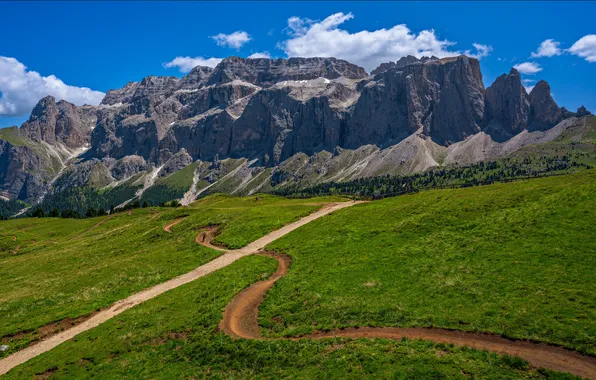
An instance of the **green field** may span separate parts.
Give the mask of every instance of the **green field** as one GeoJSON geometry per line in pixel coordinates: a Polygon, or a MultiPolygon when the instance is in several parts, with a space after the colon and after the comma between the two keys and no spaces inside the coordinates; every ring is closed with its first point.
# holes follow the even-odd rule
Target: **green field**
{"type": "MultiPolygon", "coordinates": [[[[59,378],[355,378],[482,378],[499,379],[522,378],[559,379],[575,377],[531,367],[522,359],[426,341],[347,339],[280,341],[274,338],[356,326],[439,327],[458,330],[488,332],[512,338],[551,343],[596,356],[596,242],[593,225],[596,218],[596,170],[586,170],[570,175],[460,189],[434,190],[354,206],[313,221],[271,244],[270,248],[292,256],[291,270],[267,294],[259,312],[264,341],[233,340],[217,329],[225,306],[243,288],[273,273],[277,263],[268,257],[252,256],[146,302],[10,371],[6,378],[54,377],[59,378]]],[[[197,228],[211,223],[222,226],[216,242],[236,249],[336,198],[292,200],[270,196],[240,198],[216,195],[196,201],[190,208],[135,209],[132,215],[120,214],[83,235],[73,238],[101,220],[23,219],[0,223],[3,244],[0,256],[0,274],[8,291],[0,296],[1,312],[7,317],[1,335],[38,327],[48,322],[84,314],[198,266],[219,254],[194,243],[197,228]],[[181,215],[189,215],[168,234],[162,231],[163,225],[181,215]]],[[[10,352],[29,343],[31,336],[12,342],[10,352]]]]}
{"type": "Polygon", "coordinates": [[[573,378],[566,375],[528,368],[527,363],[515,358],[425,341],[362,340],[288,341],[259,341],[233,340],[217,331],[217,327],[224,307],[240,289],[272,273],[277,263],[267,257],[251,256],[213,274],[176,289],[136,307],[105,323],[14,369],[5,376],[9,379],[44,377],[74,379],[95,377],[104,378],[231,378],[235,379],[258,378],[346,378],[353,379],[364,378],[493,378],[497,379],[524,378],[573,378]]]}
{"type": "Polygon", "coordinates": [[[290,336],[318,330],[331,330],[335,320],[338,328],[356,326],[421,326],[496,333],[507,337],[553,343],[596,356],[596,237],[594,229],[596,218],[596,170],[586,170],[572,175],[462,189],[436,190],[355,206],[311,223],[273,243],[270,248],[292,255],[292,266],[289,272],[268,294],[261,308],[260,321],[272,336],[290,336]]]}
{"type": "Polygon", "coordinates": [[[27,218],[0,222],[0,277],[2,284],[0,295],[0,336],[9,349],[0,354],[4,356],[26,345],[35,338],[35,329],[55,321],[83,316],[136,292],[186,272],[213,259],[221,253],[197,245],[194,241],[198,228],[211,224],[221,225],[221,233],[215,241],[231,248],[239,248],[271,231],[312,212],[325,202],[338,199],[328,198],[293,200],[270,196],[240,198],[221,195],[215,195],[203,199],[186,208],[136,209],[131,214],[121,213],[88,231],[105,218],[95,218],[79,220],[50,218],[27,218]],[[189,215],[185,220],[173,228],[173,234],[162,231],[165,224],[182,215],[189,215]]]}

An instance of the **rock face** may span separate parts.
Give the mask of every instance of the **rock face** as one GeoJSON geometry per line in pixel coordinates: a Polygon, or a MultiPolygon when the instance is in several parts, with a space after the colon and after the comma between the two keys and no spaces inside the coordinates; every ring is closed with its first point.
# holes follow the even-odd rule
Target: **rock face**
{"type": "Polygon", "coordinates": [[[585,106],[581,105],[577,110],[576,115],[576,117],[588,116],[593,114],[587,110],[585,106]]]}
{"type": "Polygon", "coordinates": [[[21,134],[35,141],[44,141],[51,145],[61,143],[70,148],[75,149],[89,142],[89,135],[91,131],[95,126],[97,119],[97,107],[87,106],[78,107],[71,103],[64,101],[56,102],[52,96],[48,96],[39,101],[33,110],[28,121],[23,124],[21,128],[21,134]]]}
{"type": "Polygon", "coordinates": [[[546,131],[565,118],[590,114],[584,107],[573,113],[557,106],[546,82],[540,80],[528,96],[516,69],[501,76],[485,91],[478,60],[464,56],[446,58],[405,56],[397,61],[382,64],[369,75],[359,66],[334,58],[247,59],[236,57],[227,58],[214,68],[198,66],[182,78],[150,76],[107,93],[100,106],[78,106],[49,97],[42,99],[22,127],[0,132],[0,194],[31,201],[39,198],[50,188],[87,185],[102,186],[160,167],[159,176],[168,176],[196,160],[213,161],[211,172],[216,178],[217,168],[226,159],[244,161],[241,173],[250,173],[249,162],[264,169],[284,167],[285,172],[276,170],[271,182],[282,182],[295,177],[292,165],[321,164],[308,173],[309,178],[321,178],[331,164],[335,173],[367,167],[366,173],[393,173],[392,166],[414,171],[437,165],[431,152],[459,144],[466,147],[469,137],[484,131],[497,141],[504,141],[524,130],[546,131]],[[75,165],[70,159],[89,148],[75,165]],[[398,147],[394,152],[382,150],[389,147],[398,147]],[[403,164],[412,157],[417,157],[411,164],[403,164]],[[297,157],[311,157],[303,163],[297,157]]]}
{"type": "Polygon", "coordinates": [[[331,79],[342,77],[350,79],[361,79],[367,76],[364,69],[347,61],[333,58],[301,58],[279,59],[273,60],[264,58],[248,59],[237,57],[229,57],[218,64],[208,81],[208,85],[226,83],[238,80],[264,87],[283,81],[290,81],[309,80],[321,77],[331,79]]]}
{"type": "Polygon", "coordinates": [[[563,119],[561,110],[557,105],[551,95],[549,83],[541,79],[534,87],[530,93],[531,117],[531,123],[535,129],[547,129],[559,123],[563,119]]]}
{"type": "Polygon", "coordinates": [[[371,73],[371,75],[376,75],[380,73],[394,69],[398,69],[412,64],[419,63],[424,63],[430,60],[439,60],[436,56],[429,57],[423,57],[420,59],[410,55],[398,59],[400,60],[394,62],[382,63],[375,69],[371,73]]]}
{"type": "Polygon", "coordinates": [[[531,110],[530,99],[522,83],[520,74],[516,69],[512,68],[509,74],[504,74],[498,77],[494,83],[486,90],[485,97],[485,111],[484,120],[489,132],[511,136],[520,132],[527,127],[531,110]]]}

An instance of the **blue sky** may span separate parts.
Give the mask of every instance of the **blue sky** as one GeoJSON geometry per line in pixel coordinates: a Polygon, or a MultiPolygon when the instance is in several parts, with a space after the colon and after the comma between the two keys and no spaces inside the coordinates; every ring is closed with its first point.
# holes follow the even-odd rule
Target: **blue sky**
{"type": "Polygon", "coordinates": [[[102,92],[125,85],[129,81],[137,81],[148,75],[183,75],[179,66],[163,67],[177,57],[193,58],[192,63],[201,62],[198,57],[219,59],[232,55],[245,56],[266,52],[274,58],[296,55],[334,55],[362,65],[369,71],[381,61],[395,60],[407,52],[436,51],[445,54],[467,52],[479,55],[486,88],[499,76],[519,64],[526,63],[523,77],[529,86],[538,79],[548,80],[558,104],[572,110],[583,104],[592,112],[596,111],[596,35],[592,15],[596,14],[596,2],[377,2],[335,2],[204,2],[129,2],[62,2],[0,3],[0,21],[4,34],[0,48],[0,128],[21,123],[28,115],[33,103],[48,92],[76,103],[97,102],[102,92]],[[532,57],[542,42],[554,40],[545,44],[542,56],[532,57]],[[473,44],[483,45],[480,52],[473,44]]]}

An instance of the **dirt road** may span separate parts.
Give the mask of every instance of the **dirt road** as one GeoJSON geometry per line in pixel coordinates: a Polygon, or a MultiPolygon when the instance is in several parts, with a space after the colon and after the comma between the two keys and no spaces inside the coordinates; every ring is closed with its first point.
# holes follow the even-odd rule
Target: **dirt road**
{"type": "MultiPolygon", "coordinates": [[[[520,357],[536,367],[571,373],[585,378],[596,379],[596,358],[586,356],[566,349],[545,344],[509,340],[496,335],[429,328],[423,328],[365,327],[316,333],[294,338],[287,338],[287,340],[336,338],[380,338],[400,340],[405,337],[409,339],[421,339],[467,347],[520,357]]],[[[227,335],[237,338],[252,339],[262,339],[258,322],[258,309],[266,293],[275,283],[279,279],[285,275],[290,265],[290,256],[267,252],[263,252],[258,254],[274,257],[279,263],[277,271],[266,280],[257,282],[234,297],[225,310],[223,318],[219,326],[227,335]]]]}
{"type": "MultiPolygon", "coordinates": [[[[80,324],[15,353],[5,358],[0,360],[0,375],[4,374],[13,368],[51,349],[83,332],[91,329],[133,307],[152,298],[202,277],[228,265],[243,257],[256,253],[270,243],[306,224],[330,213],[359,203],[361,202],[340,202],[326,205],[320,209],[301,219],[276,230],[240,249],[228,251],[210,262],[199,267],[192,271],[118,301],[109,308],[101,311],[80,324]]],[[[164,227],[165,231],[171,232],[171,227],[183,220],[179,218],[164,227]]]]}

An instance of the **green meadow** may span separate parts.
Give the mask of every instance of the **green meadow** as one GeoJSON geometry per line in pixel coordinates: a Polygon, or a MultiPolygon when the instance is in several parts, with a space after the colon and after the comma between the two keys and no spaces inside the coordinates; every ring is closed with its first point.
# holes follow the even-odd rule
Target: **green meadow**
{"type": "Polygon", "coordinates": [[[315,221],[271,244],[270,248],[292,256],[292,268],[268,294],[261,308],[260,322],[271,336],[292,336],[319,330],[358,326],[438,327],[459,330],[489,332],[512,338],[552,343],[596,356],[596,239],[594,227],[596,219],[596,170],[587,170],[571,175],[480,187],[427,191],[356,206],[315,221]]]}
{"type": "Polygon", "coordinates": [[[363,378],[428,379],[454,378],[529,379],[572,379],[568,375],[529,368],[526,362],[516,358],[426,341],[360,340],[285,341],[265,340],[259,341],[233,340],[217,330],[225,306],[239,290],[271,274],[276,269],[277,261],[261,256],[249,256],[221,270],[148,301],[14,369],[6,375],[6,379],[39,378],[79,379],[84,378],[142,378],[165,379],[180,378],[273,379],[282,378],[359,379],[363,378]]]}
{"type": "Polygon", "coordinates": [[[199,228],[210,224],[219,225],[221,232],[215,241],[230,248],[239,248],[271,231],[310,213],[326,202],[341,199],[337,198],[323,198],[304,200],[291,200],[270,196],[241,198],[215,194],[184,208],[155,208],[135,209],[130,216],[125,211],[110,218],[101,217],[81,220],[50,218],[26,218],[0,222],[0,277],[2,284],[0,295],[0,339],[10,347],[0,355],[4,356],[27,345],[36,338],[36,330],[52,322],[88,315],[134,293],[189,271],[215,258],[222,253],[197,245],[194,240],[199,228]],[[163,232],[163,226],[180,216],[188,216],[185,220],[172,228],[173,233],[163,232]]]}

